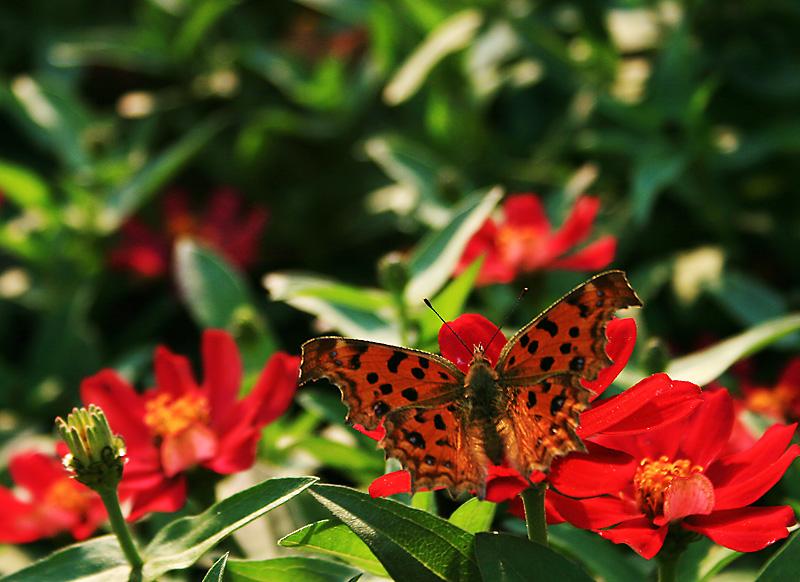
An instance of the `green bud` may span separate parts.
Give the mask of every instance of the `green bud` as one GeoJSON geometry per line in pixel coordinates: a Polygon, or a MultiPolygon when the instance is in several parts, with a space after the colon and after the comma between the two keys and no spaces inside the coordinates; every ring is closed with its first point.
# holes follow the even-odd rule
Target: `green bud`
{"type": "Polygon", "coordinates": [[[393,252],[383,257],[379,262],[378,268],[379,272],[379,279],[384,289],[396,294],[401,294],[408,282],[409,278],[408,267],[406,259],[399,253],[393,252]]]}
{"type": "Polygon", "coordinates": [[[65,421],[61,417],[56,418],[56,427],[71,452],[64,459],[64,465],[73,475],[76,480],[95,490],[114,490],[121,479],[126,456],[125,444],[122,437],[113,433],[101,408],[90,404],[88,408],[74,408],[65,421]]]}

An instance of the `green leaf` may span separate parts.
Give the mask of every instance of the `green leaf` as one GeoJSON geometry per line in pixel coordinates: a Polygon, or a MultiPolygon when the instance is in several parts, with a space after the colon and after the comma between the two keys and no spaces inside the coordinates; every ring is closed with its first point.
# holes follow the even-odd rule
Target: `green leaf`
{"type": "Polygon", "coordinates": [[[745,325],[753,325],[783,315],[787,312],[786,301],[779,293],[754,277],[741,272],[729,272],[723,274],[721,285],[712,287],[712,292],[719,303],[732,315],[745,325]]]}
{"type": "Polygon", "coordinates": [[[451,515],[449,519],[450,523],[472,534],[489,530],[496,512],[496,504],[491,502],[479,500],[478,498],[472,498],[457,508],[451,515]]]}
{"type": "Polygon", "coordinates": [[[221,328],[230,330],[236,337],[248,371],[260,370],[265,359],[277,348],[277,344],[268,325],[253,303],[251,293],[243,276],[218,253],[186,237],[176,243],[174,272],[181,297],[186,304],[199,328],[221,328]]]}
{"type": "Polygon", "coordinates": [[[423,239],[413,254],[409,262],[410,279],[404,293],[407,304],[416,305],[424,298],[436,294],[450,277],[458,262],[468,241],[489,216],[503,196],[502,188],[496,187],[487,192],[480,192],[466,199],[453,212],[453,217],[447,225],[423,239]]]}
{"type": "Polygon", "coordinates": [[[145,563],[143,571],[145,580],[152,580],[171,570],[186,568],[191,565],[223,539],[236,530],[289,500],[306,489],[316,481],[316,477],[299,477],[271,479],[238,493],[215,504],[199,515],[179,519],[170,523],[159,531],[144,551],[145,563]]]}
{"type": "Polygon", "coordinates": [[[41,209],[49,209],[52,203],[50,190],[46,183],[38,176],[26,168],[0,160],[0,191],[9,199],[22,208],[41,209]]]}
{"type": "Polygon", "coordinates": [[[411,501],[410,503],[411,507],[425,511],[434,515],[437,515],[437,503],[434,491],[418,491],[411,496],[411,501]]]}
{"type": "Polygon", "coordinates": [[[26,568],[3,578],[3,582],[37,582],[45,580],[49,582],[101,582],[109,580],[127,580],[130,573],[130,567],[121,550],[115,536],[107,535],[61,549],[26,568]]]}
{"type": "Polygon", "coordinates": [[[332,485],[318,485],[309,489],[313,496],[360,537],[378,558],[391,576],[397,579],[422,581],[457,580],[480,580],[472,550],[473,536],[444,520],[430,514],[387,499],[373,499],[368,495],[345,487],[332,485]]]}
{"type": "MultiPolygon", "coordinates": [[[[450,321],[460,315],[474,285],[486,257],[481,256],[474,262],[432,299],[432,304],[446,321],[450,321]]],[[[421,344],[434,341],[438,333],[441,323],[438,317],[430,310],[426,308],[420,312],[419,320],[421,344]]]]}
{"type": "Polygon", "coordinates": [[[678,580],[711,580],[726,566],[745,554],[718,545],[707,538],[702,538],[691,543],[685,551],[679,557],[676,571],[678,580]]]}
{"type": "Polygon", "coordinates": [[[318,12],[329,15],[335,19],[354,25],[358,25],[363,24],[369,13],[370,3],[366,0],[294,0],[298,3],[318,12]]]}
{"type": "Polygon", "coordinates": [[[175,143],[138,171],[122,186],[111,192],[100,219],[99,225],[105,232],[113,232],[132,214],[172,178],[225,127],[226,123],[219,118],[214,118],[203,123],[198,124],[175,143]]]}
{"type": "Polygon", "coordinates": [[[653,561],[647,561],[623,547],[602,538],[595,533],[578,529],[568,524],[561,524],[548,527],[548,532],[551,546],[562,554],[583,564],[587,570],[597,578],[610,582],[637,582],[648,578],[653,569],[653,561]]]}
{"type": "Polygon", "coordinates": [[[384,458],[382,452],[377,449],[369,451],[316,436],[311,436],[302,439],[291,449],[300,449],[310,454],[323,465],[329,468],[342,470],[348,472],[364,472],[374,474],[381,474],[384,468],[384,458]]]}
{"type": "Polygon", "coordinates": [[[454,14],[438,25],[407,59],[386,86],[383,93],[384,101],[390,105],[397,105],[410,98],[419,90],[434,67],[448,55],[466,48],[474,38],[484,19],[482,13],[475,9],[466,9],[454,14]]]}
{"type": "Polygon", "coordinates": [[[632,208],[634,220],[640,224],[644,224],[649,218],[657,196],[661,191],[675,181],[685,168],[687,161],[685,153],[681,152],[663,151],[657,150],[646,152],[637,159],[633,172],[632,195],[632,208]]]}
{"type": "Polygon", "coordinates": [[[231,560],[228,567],[230,578],[235,582],[346,582],[358,576],[360,572],[348,566],[330,561],[305,557],[287,557],[265,560],[251,560],[247,561],[231,560]]]}
{"type": "Polygon", "coordinates": [[[716,379],[735,362],[758,351],[800,328],[800,313],[796,313],[768,321],[710,347],[674,360],[668,365],[665,371],[671,377],[675,379],[689,381],[702,386],[716,379]]]}
{"type": "MultiPolygon", "coordinates": [[[[364,145],[364,153],[384,171],[386,175],[399,184],[410,187],[425,200],[432,202],[436,199],[437,185],[441,181],[440,174],[444,161],[439,159],[424,147],[398,135],[380,135],[369,138],[364,145]]],[[[404,189],[401,195],[406,199],[409,195],[404,189]]]]}
{"type": "Polygon", "coordinates": [[[756,582],[782,582],[788,580],[796,579],[798,572],[798,564],[800,564],[800,532],[795,532],[783,545],[777,553],[766,563],[756,579],[756,582]]]}
{"type": "Polygon", "coordinates": [[[387,572],[365,543],[347,526],[337,521],[325,519],[305,526],[279,540],[279,545],[300,550],[328,554],[362,570],[380,576],[388,576],[387,572]]]}
{"type": "Polygon", "coordinates": [[[390,297],[386,292],[376,289],[355,287],[322,277],[309,274],[283,272],[267,274],[262,283],[269,293],[271,299],[284,302],[300,310],[317,316],[328,326],[345,335],[389,343],[399,343],[398,331],[388,321],[394,314],[390,297]]]}
{"type": "Polygon", "coordinates": [[[534,574],[537,581],[580,582],[588,582],[592,580],[578,565],[550,549],[521,537],[508,534],[492,533],[478,533],[475,537],[475,551],[482,576],[484,580],[495,582],[529,582],[534,574]]]}
{"type": "Polygon", "coordinates": [[[230,553],[225,553],[215,562],[203,578],[203,582],[222,582],[229,554],[230,553]]]}

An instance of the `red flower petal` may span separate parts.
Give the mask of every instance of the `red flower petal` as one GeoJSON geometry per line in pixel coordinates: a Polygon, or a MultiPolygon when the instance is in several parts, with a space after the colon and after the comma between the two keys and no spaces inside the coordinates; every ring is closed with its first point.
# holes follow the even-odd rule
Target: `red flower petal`
{"type": "Polygon", "coordinates": [[[484,261],[476,282],[479,286],[495,283],[506,283],[512,281],[516,275],[513,268],[502,261],[496,243],[497,227],[491,219],[487,219],[481,227],[472,237],[467,244],[456,268],[454,274],[459,275],[477,259],[483,255],[484,261]]]}
{"type": "Polygon", "coordinates": [[[599,198],[584,196],[577,200],[565,222],[554,234],[549,243],[549,255],[556,258],[584,240],[589,236],[600,205],[599,198]]]}
{"type": "Polygon", "coordinates": [[[792,445],[777,461],[766,467],[754,467],[745,474],[740,472],[739,477],[726,486],[716,488],[717,501],[715,509],[720,510],[745,506],[759,499],[778,482],[791,464],[800,454],[800,446],[792,445]]]}
{"type": "Polygon", "coordinates": [[[536,194],[528,193],[511,195],[505,199],[503,206],[504,223],[515,228],[532,228],[538,231],[544,238],[550,234],[551,225],[540,199],[536,194]]]}
{"type": "Polygon", "coordinates": [[[203,389],[209,401],[211,416],[211,424],[217,429],[235,408],[242,377],[242,364],[238,349],[231,335],[225,331],[212,329],[204,331],[202,339],[202,352],[204,372],[204,378],[203,389]]]}
{"type": "Polygon", "coordinates": [[[9,468],[12,479],[19,486],[29,491],[34,501],[40,501],[45,497],[53,483],[68,476],[67,472],[59,460],[37,451],[26,451],[14,455],[9,462],[9,468]]]}
{"type": "Polygon", "coordinates": [[[724,448],[732,432],[734,420],[734,413],[733,400],[726,389],[702,393],[704,402],[693,414],[684,431],[681,439],[680,452],[680,457],[690,459],[693,463],[706,468],[714,461],[724,448]]]}
{"type": "Polygon", "coordinates": [[[164,437],[160,448],[162,465],[166,477],[172,477],[196,465],[213,458],[217,451],[218,442],[215,434],[209,429],[202,425],[196,424],[177,434],[164,437]]]}
{"type": "Polygon", "coordinates": [[[582,499],[574,499],[561,495],[554,491],[548,491],[547,496],[557,514],[574,526],[584,529],[596,529],[608,527],[641,517],[641,512],[637,510],[633,504],[622,500],[616,497],[605,496],[582,499]]]}
{"type": "Polygon", "coordinates": [[[551,467],[549,482],[559,493],[574,497],[593,497],[607,493],[616,494],[629,486],[638,465],[638,459],[622,452],[606,448],[591,442],[585,442],[589,454],[575,453],[556,459],[551,467]]]}
{"type": "Polygon", "coordinates": [[[146,514],[154,512],[173,512],[178,510],[184,505],[186,498],[186,482],[185,477],[181,476],[173,479],[164,479],[160,486],[151,488],[145,491],[133,491],[127,490],[121,486],[120,491],[120,497],[123,501],[132,501],[132,508],[126,519],[130,522],[134,522],[146,514]]]}
{"type": "Polygon", "coordinates": [[[359,432],[372,439],[378,441],[382,440],[386,434],[385,428],[380,424],[375,430],[369,430],[365,428],[360,424],[354,424],[353,428],[359,432]]]}
{"type": "Polygon", "coordinates": [[[270,358],[261,373],[252,391],[243,401],[245,409],[252,407],[256,412],[253,422],[255,426],[261,427],[277,418],[287,410],[291,403],[296,391],[299,373],[300,358],[283,352],[276,352],[270,358]]]}
{"type": "Polygon", "coordinates": [[[0,522],[0,543],[19,544],[36,540],[47,535],[39,526],[36,520],[30,517],[35,508],[32,504],[21,501],[8,489],[0,486],[0,522]]]}
{"type": "Polygon", "coordinates": [[[797,428],[797,424],[787,425],[776,424],[767,429],[760,439],[747,449],[720,458],[707,469],[706,475],[710,478],[717,488],[724,487],[729,484],[749,478],[753,474],[759,473],[767,469],[784,454],[797,428]]]}
{"type": "Polygon", "coordinates": [[[710,515],[691,517],[684,520],[682,525],[685,529],[705,535],[718,544],[740,552],[750,552],[757,551],[779,540],[787,537],[789,533],[787,528],[795,524],[794,512],[787,506],[775,507],[748,507],[714,512],[710,515]]]}
{"type": "Polygon", "coordinates": [[[800,357],[795,357],[788,363],[781,374],[777,384],[780,385],[786,385],[796,387],[799,395],[800,395],[800,357]]]}
{"type": "Polygon", "coordinates": [[[665,489],[664,498],[663,515],[653,519],[655,525],[661,526],[691,515],[706,515],[712,512],[715,501],[714,488],[710,480],[702,474],[697,473],[685,478],[677,478],[665,489]]]}
{"type": "Polygon", "coordinates": [[[665,426],[685,417],[700,404],[700,389],[692,383],[671,380],[666,374],[659,373],[646,378],[619,395],[595,404],[581,415],[578,435],[585,438],[601,432],[608,434],[624,435],[646,431],[651,431],[655,428],[665,426]]]}
{"type": "Polygon", "coordinates": [[[248,425],[238,425],[231,430],[225,431],[219,438],[219,443],[217,453],[207,461],[203,463],[203,466],[219,474],[230,474],[242,471],[251,467],[255,461],[257,447],[261,434],[260,428],[254,428],[248,425]]]}
{"type": "Polygon", "coordinates": [[[96,404],[102,408],[112,429],[124,437],[129,453],[141,456],[149,454],[151,456],[158,454],[151,441],[149,428],[144,424],[145,408],[142,399],[127,382],[111,370],[103,370],[98,373],[84,380],[81,385],[80,391],[82,400],[85,405],[96,404]]]}
{"type": "Polygon", "coordinates": [[[158,346],[155,351],[154,362],[154,368],[157,388],[171,394],[175,397],[180,397],[191,391],[195,391],[199,389],[196,382],[189,362],[186,357],[173,353],[163,346],[158,346]]]}
{"type": "Polygon", "coordinates": [[[582,249],[564,258],[551,262],[551,268],[557,269],[581,271],[594,271],[602,269],[608,266],[614,259],[616,252],[617,242],[616,238],[610,235],[606,235],[593,242],[582,249]]]}
{"type": "Polygon", "coordinates": [[[627,363],[634,350],[637,333],[635,320],[631,318],[612,319],[606,328],[606,336],[608,340],[606,348],[607,354],[612,361],[611,365],[601,370],[594,381],[581,380],[582,385],[593,392],[591,400],[595,399],[606,390],[609,385],[613,382],[627,363]]]}
{"type": "Polygon", "coordinates": [[[529,486],[528,481],[521,476],[517,471],[509,467],[490,465],[486,483],[486,491],[485,500],[497,503],[513,499],[529,486]]]}
{"type": "Polygon", "coordinates": [[[439,331],[439,339],[440,353],[455,364],[462,372],[467,373],[473,356],[474,347],[478,345],[483,346],[487,358],[493,365],[497,360],[506,340],[502,330],[492,339],[498,327],[482,315],[467,313],[448,323],[450,327],[442,325],[439,331]],[[461,343],[454,333],[458,335],[467,347],[461,343]]]}
{"type": "Polygon", "coordinates": [[[621,524],[611,529],[604,530],[597,532],[603,537],[615,543],[623,543],[635,550],[638,554],[647,559],[653,558],[661,549],[668,531],[668,526],[662,526],[655,529],[647,518],[639,518],[621,524]]]}
{"type": "Polygon", "coordinates": [[[370,495],[374,498],[379,497],[383,497],[400,493],[409,493],[411,490],[411,476],[406,470],[400,470],[380,476],[372,482],[368,489],[370,495]]]}

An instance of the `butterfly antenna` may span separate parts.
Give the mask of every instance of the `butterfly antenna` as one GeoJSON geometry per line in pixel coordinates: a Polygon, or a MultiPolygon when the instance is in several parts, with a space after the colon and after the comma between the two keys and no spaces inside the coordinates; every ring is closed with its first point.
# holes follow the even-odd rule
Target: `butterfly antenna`
{"type": "Polygon", "coordinates": [[[431,309],[447,328],[449,329],[471,356],[472,356],[472,351],[462,339],[455,331],[450,325],[436,310],[432,305],[428,298],[424,298],[424,302],[427,307],[431,309]]]}
{"type": "Polygon", "coordinates": [[[486,350],[501,330],[504,325],[505,325],[516,310],[520,302],[525,295],[528,291],[528,287],[524,287],[521,291],[511,309],[506,316],[502,324],[498,326],[491,338],[487,344],[486,350]]]}

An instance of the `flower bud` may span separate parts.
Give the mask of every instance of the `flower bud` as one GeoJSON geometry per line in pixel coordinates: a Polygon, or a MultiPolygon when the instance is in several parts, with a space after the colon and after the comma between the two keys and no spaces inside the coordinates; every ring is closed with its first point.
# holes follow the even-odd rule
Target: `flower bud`
{"type": "Polygon", "coordinates": [[[64,465],[73,475],[77,481],[95,490],[108,489],[115,489],[121,479],[126,455],[125,444],[122,437],[113,433],[102,409],[95,405],[89,405],[88,409],[84,408],[74,408],[65,421],[61,417],[56,418],[56,426],[70,453],[63,458],[64,465]]]}
{"type": "Polygon", "coordinates": [[[380,283],[388,291],[399,294],[402,293],[410,278],[407,261],[400,253],[394,252],[383,257],[380,261],[378,266],[380,283]]]}

